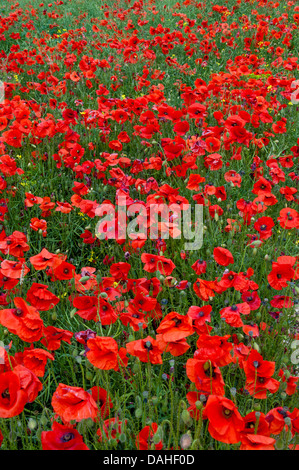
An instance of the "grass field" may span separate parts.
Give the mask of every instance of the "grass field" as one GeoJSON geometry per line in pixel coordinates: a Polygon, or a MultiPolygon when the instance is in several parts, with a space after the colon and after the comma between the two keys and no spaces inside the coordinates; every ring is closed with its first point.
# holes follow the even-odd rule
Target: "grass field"
{"type": "Polygon", "coordinates": [[[0,107],[0,440],[2,450],[171,450],[299,450],[299,324],[298,320],[299,268],[299,116],[299,2],[230,0],[214,2],[134,0],[116,1],[57,0],[52,2],[3,0],[0,9],[0,77],[3,95],[0,107]],[[151,236],[155,222],[151,208],[160,204],[167,214],[157,225],[157,237],[151,236]],[[198,228],[203,242],[194,247],[187,235],[198,228]],[[108,209],[114,217],[110,223],[102,221],[108,209]],[[131,223],[129,232],[122,233],[123,225],[131,223]],[[196,216],[199,206],[202,222],[196,216]]]}

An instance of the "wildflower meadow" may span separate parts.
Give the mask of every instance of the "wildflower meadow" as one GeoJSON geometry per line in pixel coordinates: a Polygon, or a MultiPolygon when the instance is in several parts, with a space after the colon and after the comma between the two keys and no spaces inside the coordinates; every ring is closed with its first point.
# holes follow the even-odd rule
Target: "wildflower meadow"
{"type": "Polygon", "coordinates": [[[299,2],[260,0],[105,0],[55,0],[50,3],[37,0],[2,0],[0,7],[0,450],[89,450],[116,451],[279,450],[299,450],[299,117],[299,2]]]}

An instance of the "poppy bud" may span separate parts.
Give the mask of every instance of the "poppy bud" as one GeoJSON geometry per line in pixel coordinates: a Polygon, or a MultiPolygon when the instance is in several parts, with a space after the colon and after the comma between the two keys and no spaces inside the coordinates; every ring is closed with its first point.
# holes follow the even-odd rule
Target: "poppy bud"
{"type": "Polygon", "coordinates": [[[241,299],[241,295],[240,291],[236,291],[235,296],[236,294],[236,299],[239,300],[241,299]]]}
{"type": "Polygon", "coordinates": [[[44,415],[42,415],[40,419],[40,422],[42,426],[46,426],[48,424],[48,420],[46,416],[44,415]]]}
{"type": "Polygon", "coordinates": [[[86,379],[91,381],[93,378],[93,373],[92,375],[91,371],[87,371],[86,374],[86,379]]]}
{"type": "Polygon", "coordinates": [[[257,248],[255,246],[253,249],[252,255],[253,253],[253,256],[256,256],[257,252],[257,248]]]}
{"type": "Polygon", "coordinates": [[[108,296],[109,295],[105,292],[101,292],[100,297],[103,298],[107,298],[108,296]]]}
{"type": "Polygon", "coordinates": [[[214,218],[216,222],[220,219],[219,218],[218,212],[215,212],[215,214],[214,218]]]}
{"type": "Polygon", "coordinates": [[[181,418],[184,424],[188,426],[192,424],[192,419],[189,412],[185,409],[186,410],[183,410],[181,414],[181,418]]]}
{"type": "Polygon", "coordinates": [[[80,283],[84,285],[89,279],[89,276],[83,276],[82,278],[81,276],[80,283]]]}
{"type": "Polygon", "coordinates": [[[71,310],[70,314],[70,318],[73,318],[75,316],[77,309],[75,308],[71,310]]]}
{"type": "Polygon", "coordinates": [[[287,426],[291,426],[292,422],[290,418],[291,417],[286,417],[285,416],[284,421],[287,426]]]}
{"type": "Polygon", "coordinates": [[[125,443],[126,441],[126,435],[124,434],[120,434],[119,439],[121,443],[125,443]]]}
{"type": "Polygon", "coordinates": [[[260,352],[260,348],[258,344],[255,342],[253,342],[253,347],[256,351],[260,352]]]}
{"type": "Polygon", "coordinates": [[[57,319],[57,315],[54,311],[54,313],[52,313],[51,317],[53,321],[56,321],[57,319]]]}
{"type": "Polygon", "coordinates": [[[37,423],[35,419],[31,418],[29,418],[28,422],[28,426],[29,430],[33,431],[37,426],[37,423]]]}
{"type": "Polygon", "coordinates": [[[141,418],[143,413],[142,411],[143,410],[139,408],[135,410],[135,416],[138,420],[139,419],[141,418]]]}
{"type": "Polygon", "coordinates": [[[290,378],[291,374],[287,369],[285,372],[284,370],[284,375],[287,380],[290,378]]]}
{"type": "Polygon", "coordinates": [[[270,257],[267,253],[264,258],[266,260],[264,261],[269,261],[270,259],[270,257]]]}
{"type": "Polygon", "coordinates": [[[278,439],[277,438],[276,444],[275,446],[277,450],[283,450],[284,446],[284,442],[282,436],[282,435],[281,433],[278,439]]]}
{"type": "Polygon", "coordinates": [[[153,395],[152,400],[153,405],[157,405],[159,401],[158,397],[154,396],[153,395]]]}
{"type": "Polygon", "coordinates": [[[198,400],[198,401],[195,402],[195,405],[198,410],[201,410],[203,407],[203,403],[202,402],[198,400]]]}
{"type": "Polygon", "coordinates": [[[159,443],[163,438],[163,430],[161,426],[159,426],[154,436],[153,437],[153,443],[155,444],[159,444],[159,443]]]}
{"type": "Polygon", "coordinates": [[[256,315],[256,319],[259,320],[261,319],[261,312],[257,312],[256,315]]]}

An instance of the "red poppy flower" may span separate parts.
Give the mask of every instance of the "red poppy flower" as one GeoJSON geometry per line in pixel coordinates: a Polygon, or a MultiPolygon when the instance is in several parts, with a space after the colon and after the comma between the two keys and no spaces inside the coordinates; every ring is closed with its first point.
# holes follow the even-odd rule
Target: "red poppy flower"
{"type": "Polygon", "coordinates": [[[21,340],[31,343],[32,342],[37,341],[41,338],[43,329],[43,322],[36,308],[29,305],[20,297],[14,297],[14,303],[16,308],[12,309],[0,310],[0,323],[4,326],[10,331],[14,334],[18,335],[21,340]]]}
{"type": "Polygon", "coordinates": [[[223,266],[227,266],[234,263],[234,259],[233,256],[229,250],[221,247],[218,247],[214,248],[213,254],[215,261],[219,264],[223,266]]]}
{"type": "Polygon", "coordinates": [[[107,337],[102,337],[96,336],[96,337],[88,339],[87,343],[87,347],[86,356],[91,363],[96,367],[103,370],[108,370],[113,369],[117,371],[119,368],[119,363],[126,366],[127,360],[124,347],[118,351],[118,346],[116,342],[113,338],[107,337]]]}
{"type": "Polygon", "coordinates": [[[238,410],[236,405],[230,400],[224,397],[212,395],[210,395],[205,408],[205,415],[209,421],[209,425],[208,430],[213,438],[221,442],[229,444],[235,444],[241,441],[241,433],[245,427],[244,420],[238,410]]]}
{"type": "Polygon", "coordinates": [[[194,358],[202,360],[210,360],[215,363],[216,363],[218,367],[222,367],[234,361],[231,354],[233,348],[233,344],[228,341],[230,335],[221,336],[215,335],[211,336],[207,334],[203,334],[199,336],[196,344],[198,349],[194,352],[194,358]]]}
{"type": "Polygon", "coordinates": [[[163,339],[165,343],[177,341],[187,337],[193,334],[192,322],[189,316],[179,314],[176,312],[171,312],[165,316],[161,322],[158,328],[156,329],[157,333],[162,334],[163,339]]]}
{"type": "Polygon", "coordinates": [[[175,267],[174,263],[169,259],[166,258],[162,256],[152,255],[145,253],[144,252],[141,256],[141,261],[145,264],[143,269],[147,272],[153,273],[152,272],[158,271],[165,276],[170,276],[175,267]]]}
{"type": "Polygon", "coordinates": [[[54,261],[57,257],[57,255],[50,253],[47,249],[43,248],[41,252],[37,255],[34,256],[29,259],[31,263],[36,270],[42,270],[52,266],[54,262],[54,261]]]}
{"type": "Polygon", "coordinates": [[[190,347],[185,338],[173,341],[165,342],[162,334],[157,334],[156,339],[157,342],[160,349],[166,352],[170,352],[171,356],[177,357],[183,355],[190,347]]]}
{"type": "Polygon", "coordinates": [[[34,402],[37,397],[39,392],[43,389],[43,385],[37,377],[33,371],[21,364],[18,364],[14,367],[13,372],[18,375],[20,382],[21,389],[27,394],[27,402],[31,403],[34,402]]]}
{"type": "Polygon", "coordinates": [[[195,383],[198,392],[205,394],[208,394],[222,396],[224,395],[224,388],[225,384],[220,370],[216,363],[209,360],[191,359],[193,358],[187,360],[186,367],[186,372],[187,376],[191,382],[195,383]]]}
{"type": "Polygon", "coordinates": [[[293,228],[299,228],[299,214],[296,210],[289,208],[285,208],[280,211],[280,215],[277,219],[279,222],[282,228],[289,230],[293,228]]]}
{"type": "Polygon", "coordinates": [[[18,258],[22,258],[24,256],[24,252],[27,252],[30,248],[28,244],[27,243],[27,239],[25,235],[21,232],[17,231],[14,231],[11,235],[7,237],[4,240],[0,241],[0,249],[4,255],[9,254],[18,258]]]}
{"type": "MultiPolygon", "coordinates": [[[[158,428],[158,424],[154,422],[150,425],[146,426],[138,433],[135,444],[138,450],[150,450],[153,442],[153,438],[158,428]]],[[[161,450],[163,447],[163,442],[161,441],[157,443],[155,443],[155,450],[161,450]]]]}
{"type": "Polygon", "coordinates": [[[195,272],[197,275],[204,274],[206,272],[207,262],[199,259],[194,263],[193,264],[191,267],[195,272]]]}
{"type": "Polygon", "coordinates": [[[98,386],[93,386],[90,390],[91,394],[97,405],[99,409],[100,414],[102,418],[106,418],[109,414],[111,408],[113,408],[113,404],[106,390],[98,386]]]}
{"type": "Polygon", "coordinates": [[[272,230],[275,225],[272,218],[270,217],[260,217],[254,224],[254,228],[259,232],[260,238],[261,240],[265,240],[271,237],[272,235],[272,230]]]}
{"type": "Polygon", "coordinates": [[[43,377],[45,373],[45,369],[48,359],[54,360],[54,356],[46,350],[38,348],[26,348],[22,354],[22,359],[23,363],[26,368],[31,370],[38,377],[43,377]]]}
{"type": "Polygon", "coordinates": [[[291,263],[287,259],[283,262],[273,262],[271,271],[267,277],[269,283],[271,287],[277,290],[280,290],[288,286],[288,282],[291,281],[295,274],[294,270],[291,263]]]}
{"type": "Polygon", "coordinates": [[[61,345],[61,341],[67,342],[69,344],[71,343],[71,339],[73,335],[73,333],[67,330],[61,329],[53,326],[49,326],[43,329],[43,334],[44,338],[40,341],[48,350],[53,351],[59,349],[61,345]]]}
{"type": "Polygon", "coordinates": [[[50,286],[46,285],[37,283],[33,283],[31,287],[27,292],[26,300],[33,306],[37,309],[41,311],[47,311],[52,308],[59,303],[60,299],[58,297],[48,290],[50,286]]]}
{"type": "Polygon", "coordinates": [[[224,319],[227,324],[233,327],[239,327],[243,326],[243,323],[241,319],[240,314],[248,315],[251,311],[249,305],[245,302],[243,303],[234,305],[230,307],[226,307],[220,310],[220,315],[222,319],[224,319]]]}
{"type": "Polygon", "coordinates": [[[126,344],[126,348],[129,354],[134,355],[132,356],[138,357],[141,362],[149,362],[153,364],[162,364],[162,360],[161,353],[163,352],[160,345],[156,340],[149,336],[145,337],[147,338],[129,342],[126,344]]]}
{"type": "Polygon", "coordinates": [[[206,321],[207,322],[210,322],[211,320],[212,305],[205,305],[201,307],[193,306],[190,307],[187,313],[188,317],[190,317],[192,321],[193,328],[199,327],[204,325],[206,321]]]}
{"type": "Polygon", "coordinates": [[[23,410],[27,402],[28,398],[27,394],[21,387],[21,383],[18,375],[12,371],[0,373],[0,418],[10,418],[19,415],[23,410]]]}

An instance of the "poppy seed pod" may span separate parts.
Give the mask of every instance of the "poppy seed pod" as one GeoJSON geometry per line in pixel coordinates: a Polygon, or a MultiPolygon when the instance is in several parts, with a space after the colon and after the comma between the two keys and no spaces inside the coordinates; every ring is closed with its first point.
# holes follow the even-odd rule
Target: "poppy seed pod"
{"type": "Polygon", "coordinates": [[[180,440],[180,445],[182,449],[187,449],[191,446],[192,442],[192,439],[190,435],[188,434],[183,434],[180,440]]]}
{"type": "Polygon", "coordinates": [[[30,431],[33,431],[37,426],[37,421],[35,419],[31,418],[29,418],[28,423],[28,427],[30,431]]]}
{"type": "Polygon", "coordinates": [[[135,416],[138,420],[139,419],[141,418],[143,413],[142,409],[139,408],[135,410],[135,416]]]}

